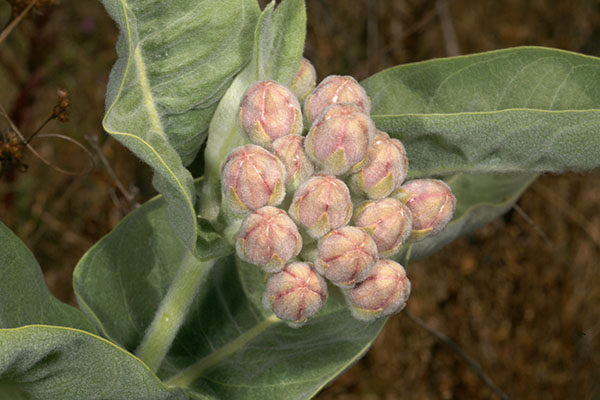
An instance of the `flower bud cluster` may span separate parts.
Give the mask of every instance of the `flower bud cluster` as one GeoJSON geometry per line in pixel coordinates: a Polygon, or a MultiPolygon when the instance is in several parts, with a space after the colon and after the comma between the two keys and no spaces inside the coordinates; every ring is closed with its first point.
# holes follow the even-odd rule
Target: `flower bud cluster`
{"type": "Polygon", "coordinates": [[[244,218],[236,237],[236,252],[241,259],[261,267],[269,276],[263,298],[264,305],[291,326],[299,327],[319,311],[327,299],[327,281],[343,289],[353,315],[358,319],[367,320],[400,311],[405,305],[410,292],[410,283],[402,266],[389,258],[397,254],[405,243],[422,239],[440,232],[452,217],[456,203],[450,188],[442,181],[431,179],[414,180],[404,183],[408,170],[408,160],[402,143],[376,128],[369,115],[371,105],[365,89],[351,76],[329,76],[315,87],[316,75],[311,63],[304,58],[290,88],[273,81],[257,82],[247,89],[239,108],[239,128],[250,143],[234,149],[221,166],[224,211],[244,218]]]}

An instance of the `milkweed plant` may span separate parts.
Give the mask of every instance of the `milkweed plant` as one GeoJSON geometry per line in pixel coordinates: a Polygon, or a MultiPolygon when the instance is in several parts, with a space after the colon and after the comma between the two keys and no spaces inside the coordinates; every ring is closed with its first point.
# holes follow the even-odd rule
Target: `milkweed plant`
{"type": "Polygon", "coordinates": [[[11,231],[0,223],[0,397],[20,399],[308,399],[365,354],[390,315],[401,311],[410,300],[410,262],[428,256],[460,236],[472,232],[508,210],[539,173],[592,170],[600,165],[600,59],[555,49],[524,47],[398,66],[380,72],[360,82],[350,76],[321,76],[303,55],[306,19],[304,0],[273,1],[261,10],[256,0],[220,0],[194,1],[102,0],[120,30],[116,60],[106,91],[104,129],[153,169],[157,196],[130,214],[81,258],[74,272],[73,282],[79,310],[60,302],[49,293],[33,255],[11,231]],[[204,161],[204,176],[193,176],[186,167],[199,157],[204,161]]]}

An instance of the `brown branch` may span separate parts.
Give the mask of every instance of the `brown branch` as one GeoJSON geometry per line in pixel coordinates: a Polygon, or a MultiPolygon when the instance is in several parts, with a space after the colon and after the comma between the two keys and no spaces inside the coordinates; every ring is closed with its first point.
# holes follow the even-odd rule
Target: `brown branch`
{"type": "Polygon", "coordinates": [[[121,193],[126,200],[128,204],[129,209],[137,208],[139,205],[135,200],[135,196],[126,189],[117,176],[117,175],[109,162],[106,158],[103,151],[98,142],[98,138],[94,135],[93,137],[86,135],[85,138],[96,153],[101,162],[104,166],[112,179],[115,185],[121,193]]]}
{"type": "Polygon", "coordinates": [[[553,244],[552,242],[544,231],[536,224],[520,206],[515,203],[513,206],[513,208],[526,222],[530,224],[551,249],[554,249],[553,244]]]}
{"type": "Polygon", "coordinates": [[[458,43],[457,37],[452,18],[448,4],[448,0],[436,0],[436,9],[440,22],[445,44],[446,52],[447,56],[456,56],[461,54],[460,49],[458,43]]]}
{"type": "Polygon", "coordinates": [[[26,15],[32,7],[36,4],[38,0],[34,0],[5,28],[0,34],[0,44],[5,40],[12,31],[18,24],[26,15]]]}
{"type": "Polygon", "coordinates": [[[422,320],[411,313],[406,308],[401,312],[413,322],[448,346],[462,358],[483,382],[485,384],[502,400],[510,400],[510,397],[497,386],[494,382],[482,369],[477,362],[468,355],[451,339],[446,335],[440,332],[428,325],[422,320]]]}

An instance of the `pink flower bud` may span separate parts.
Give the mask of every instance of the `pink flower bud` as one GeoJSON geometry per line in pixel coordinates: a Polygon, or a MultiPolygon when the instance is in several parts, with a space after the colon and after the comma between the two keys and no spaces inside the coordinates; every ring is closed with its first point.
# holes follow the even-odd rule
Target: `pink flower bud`
{"type": "Polygon", "coordinates": [[[295,224],[288,216],[285,211],[271,206],[267,206],[259,209],[247,215],[242,223],[236,242],[236,250],[239,257],[244,260],[256,265],[262,266],[266,272],[276,272],[281,270],[286,262],[298,255],[302,247],[302,239],[295,224]]]}
{"type": "Polygon", "coordinates": [[[410,240],[415,241],[434,235],[440,232],[452,218],[455,208],[455,198],[449,186],[444,181],[433,179],[421,179],[409,181],[402,186],[403,190],[411,194],[411,196],[406,203],[412,214],[412,231],[410,236],[410,240]]]}
{"type": "Polygon", "coordinates": [[[349,191],[346,185],[340,180],[328,175],[315,175],[299,186],[294,195],[292,203],[289,209],[290,216],[298,223],[307,230],[307,233],[314,238],[319,238],[331,230],[341,227],[347,224],[352,214],[352,204],[349,191]]]}
{"type": "Polygon", "coordinates": [[[367,152],[367,161],[363,169],[353,175],[350,180],[350,186],[354,193],[366,195],[369,199],[380,199],[388,196],[401,185],[405,178],[408,170],[408,161],[404,147],[401,142],[396,139],[392,139],[385,133],[381,131],[377,131],[372,145],[367,152]]]}
{"type": "Polygon", "coordinates": [[[378,252],[380,257],[389,257],[397,253],[410,234],[412,225],[411,214],[407,207],[397,200],[390,198],[386,198],[378,200],[365,202],[361,206],[357,208],[354,214],[353,225],[364,228],[371,236],[377,245],[378,252]]]}
{"type": "Polygon", "coordinates": [[[279,272],[271,276],[268,281],[266,287],[266,291],[263,297],[263,305],[274,312],[277,317],[288,322],[289,326],[298,327],[304,324],[307,319],[315,315],[323,306],[328,296],[326,281],[314,271],[311,263],[301,262],[294,262],[287,265],[279,272]]]}
{"type": "Polygon", "coordinates": [[[302,134],[302,116],[299,102],[289,89],[273,81],[262,81],[250,86],[246,92],[241,102],[239,114],[239,119],[242,130],[251,142],[268,148],[272,141],[287,134],[302,134]]]}
{"type": "Polygon", "coordinates": [[[297,135],[286,135],[274,141],[272,145],[274,154],[281,160],[285,167],[286,173],[285,183],[288,190],[293,191],[303,182],[313,175],[314,171],[314,167],[304,150],[304,137],[297,135]]]}
{"type": "Polygon", "coordinates": [[[375,129],[375,125],[368,115],[360,111],[356,105],[344,103],[342,104],[334,104],[324,111],[319,119],[314,123],[305,140],[305,149],[310,158],[327,173],[338,175],[351,171],[356,171],[363,167],[366,160],[366,153],[373,140],[375,129]]]}
{"type": "Polygon", "coordinates": [[[410,282],[402,265],[390,260],[382,259],[377,262],[370,275],[363,281],[347,291],[347,297],[350,303],[353,316],[358,319],[363,320],[371,320],[378,317],[392,314],[401,311],[405,306],[410,294],[411,286],[410,282]]]}
{"type": "Polygon", "coordinates": [[[316,72],[314,67],[307,58],[302,58],[301,63],[296,75],[293,80],[290,89],[295,96],[301,101],[313,90],[316,85],[316,72]]]}
{"type": "Polygon", "coordinates": [[[336,285],[342,287],[353,287],[356,283],[366,279],[378,258],[377,245],[365,230],[351,226],[347,226],[330,232],[319,240],[318,245],[318,256],[315,262],[315,269],[336,285]]]}
{"type": "Polygon", "coordinates": [[[232,212],[240,214],[268,205],[279,205],[285,196],[284,180],[285,176],[285,167],[278,158],[263,148],[255,145],[245,145],[236,148],[231,152],[223,164],[221,170],[221,180],[225,203],[232,212]]]}
{"type": "Polygon", "coordinates": [[[325,78],[313,91],[306,99],[304,105],[304,112],[308,125],[312,124],[327,107],[333,104],[340,103],[353,103],[357,105],[363,113],[370,114],[370,101],[364,88],[351,76],[342,76],[332,75],[325,78]]]}

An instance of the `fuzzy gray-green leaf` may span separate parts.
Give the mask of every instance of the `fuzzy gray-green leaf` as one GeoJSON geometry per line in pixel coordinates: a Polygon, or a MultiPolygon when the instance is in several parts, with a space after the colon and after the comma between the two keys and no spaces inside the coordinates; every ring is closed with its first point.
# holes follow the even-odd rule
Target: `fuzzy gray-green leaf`
{"type": "Polygon", "coordinates": [[[252,47],[252,34],[259,11],[256,0],[181,0],[165,2],[138,0],[103,0],[105,7],[120,27],[120,37],[117,45],[118,59],[111,73],[106,96],[107,109],[103,123],[104,129],[152,167],[155,173],[154,185],[169,201],[169,220],[182,241],[194,252],[197,230],[194,207],[195,193],[191,175],[183,166],[191,162],[205,139],[209,122],[218,102],[236,74],[250,59],[252,47]]]}
{"type": "Polygon", "coordinates": [[[600,59],[554,49],[524,47],[398,66],[378,73],[363,82],[372,100],[372,116],[378,128],[401,140],[405,147],[409,161],[409,178],[443,177],[451,186],[457,198],[457,209],[453,221],[438,235],[414,244],[411,250],[411,259],[424,258],[461,235],[475,230],[508,210],[538,173],[591,170],[600,166],[600,59]]]}
{"type": "Polygon", "coordinates": [[[101,400],[105,399],[118,400],[183,400],[187,398],[182,391],[175,389],[168,389],[141,361],[117,346],[99,337],[83,331],[69,328],[38,325],[31,325],[14,329],[0,329],[0,399],[14,399],[4,395],[17,393],[25,398],[52,400],[101,400]],[[27,393],[32,397],[24,397],[27,393]]]}
{"type": "Polygon", "coordinates": [[[0,328],[14,328],[31,324],[42,324],[73,327],[95,333],[96,331],[92,325],[79,310],[56,299],[50,292],[45,283],[41,269],[33,255],[25,245],[16,235],[0,222],[0,328]]]}

